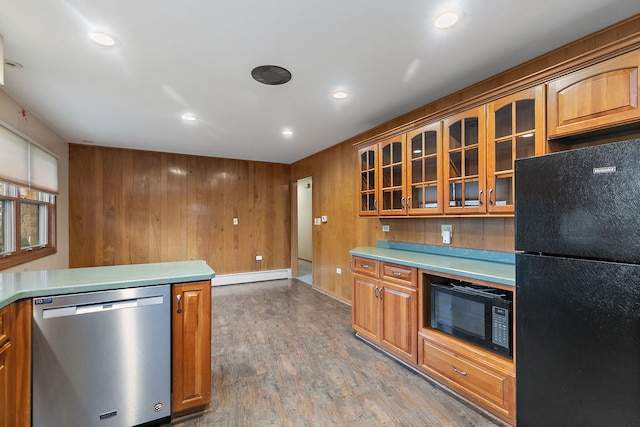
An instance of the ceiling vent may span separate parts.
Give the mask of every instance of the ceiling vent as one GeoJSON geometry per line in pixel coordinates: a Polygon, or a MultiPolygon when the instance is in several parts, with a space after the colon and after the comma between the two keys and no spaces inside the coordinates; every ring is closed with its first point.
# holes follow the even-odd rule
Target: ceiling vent
{"type": "Polygon", "coordinates": [[[251,74],[254,79],[259,82],[268,85],[280,85],[286,83],[291,80],[292,75],[289,71],[282,67],[273,65],[263,65],[255,68],[251,71],[251,74]]]}

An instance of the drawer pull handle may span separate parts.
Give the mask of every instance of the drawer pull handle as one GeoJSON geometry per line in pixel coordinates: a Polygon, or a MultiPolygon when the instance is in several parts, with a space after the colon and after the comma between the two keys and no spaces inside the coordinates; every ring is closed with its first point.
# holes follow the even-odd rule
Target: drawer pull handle
{"type": "Polygon", "coordinates": [[[398,277],[402,276],[402,273],[398,272],[394,272],[396,271],[392,272],[393,275],[398,277]]]}
{"type": "Polygon", "coordinates": [[[363,264],[361,264],[360,267],[366,269],[370,268],[369,267],[369,265],[363,264]]]}
{"type": "Polygon", "coordinates": [[[176,295],[177,303],[177,312],[179,315],[182,311],[181,306],[181,294],[177,294],[179,295],[176,295]]]}
{"type": "Polygon", "coordinates": [[[376,286],[374,292],[374,296],[377,298],[379,298],[378,292],[379,288],[380,287],[376,286]]]}
{"type": "Polygon", "coordinates": [[[453,371],[463,376],[467,376],[467,372],[465,371],[461,371],[459,370],[454,366],[452,364],[451,368],[453,371]]]}

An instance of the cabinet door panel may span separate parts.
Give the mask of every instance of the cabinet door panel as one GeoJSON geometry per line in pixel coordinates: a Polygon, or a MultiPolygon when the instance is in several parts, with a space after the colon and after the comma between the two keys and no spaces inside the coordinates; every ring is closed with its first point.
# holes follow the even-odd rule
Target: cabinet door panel
{"type": "Polygon", "coordinates": [[[443,213],[442,190],[442,138],[441,121],[423,127],[407,134],[407,151],[406,155],[407,161],[407,196],[406,207],[409,215],[418,215],[439,214],[443,213]]]}
{"type": "Polygon", "coordinates": [[[543,86],[537,86],[500,99],[489,104],[487,108],[487,171],[486,175],[487,185],[487,211],[491,213],[512,214],[514,210],[514,163],[516,159],[544,154],[544,90],[543,86]]]}
{"type": "Polygon", "coordinates": [[[12,404],[13,402],[13,383],[12,378],[15,374],[11,370],[16,368],[11,365],[11,355],[12,351],[11,347],[11,343],[7,342],[2,346],[0,346],[0,425],[5,426],[13,425],[11,418],[14,409],[12,404]]]}
{"type": "Polygon", "coordinates": [[[377,161],[378,157],[378,145],[364,148],[358,151],[360,163],[359,177],[360,184],[359,193],[360,197],[359,204],[359,214],[362,216],[373,216],[377,215],[377,181],[378,165],[377,161]]]}
{"type": "Polygon", "coordinates": [[[639,93],[640,79],[640,49],[591,66],[555,80],[549,83],[548,116],[550,137],[558,137],[628,123],[640,119],[639,93]]]}
{"type": "Polygon", "coordinates": [[[394,353],[415,363],[417,362],[417,294],[415,289],[388,283],[382,282],[383,287],[379,294],[381,307],[381,320],[380,341],[382,346],[394,353]]]}
{"type": "Polygon", "coordinates": [[[485,213],[485,124],[485,106],[475,108],[445,119],[443,123],[444,131],[444,169],[444,177],[443,181],[446,186],[444,206],[444,213],[448,214],[485,213]]]}
{"type": "Polygon", "coordinates": [[[172,414],[176,416],[203,409],[209,404],[211,391],[211,286],[209,281],[178,285],[174,285],[172,306],[173,314],[173,338],[172,414]]]}
{"type": "Polygon", "coordinates": [[[377,280],[361,276],[354,275],[353,283],[352,302],[352,324],[354,329],[362,336],[374,342],[377,342],[379,316],[378,295],[379,288],[377,280]]]}
{"type": "Polygon", "coordinates": [[[380,206],[378,206],[378,212],[381,216],[386,215],[406,215],[405,192],[405,135],[400,135],[380,143],[380,163],[379,194],[380,206]]]}

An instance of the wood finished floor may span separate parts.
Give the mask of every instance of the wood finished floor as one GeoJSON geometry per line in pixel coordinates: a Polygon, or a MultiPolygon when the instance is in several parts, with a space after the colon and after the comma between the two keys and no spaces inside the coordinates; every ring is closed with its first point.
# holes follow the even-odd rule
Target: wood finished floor
{"type": "Polygon", "coordinates": [[[492,421],[411,371],[354,337],[351,327],[351,308],[294,279],[213,288],[212,395],[211,410],[204,415],[171,424],[177,427],[226,426],[496,426],[492,421]]]}

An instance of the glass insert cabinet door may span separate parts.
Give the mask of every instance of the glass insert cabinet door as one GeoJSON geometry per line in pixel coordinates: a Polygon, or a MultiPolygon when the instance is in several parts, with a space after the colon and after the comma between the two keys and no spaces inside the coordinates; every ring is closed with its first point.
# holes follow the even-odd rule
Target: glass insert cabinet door
{"type": "Polygon", "coordinates": [[[412,131],[407,134],[407,150],[406,155],[408,159],[407,166],[407,206],[408,214],[443,214],[443,195],[441,189],[442,175],[441,158],[442,123],[437,122],[412,131]]]}
{"type": "Polygon", "coordinates": [[[447,186],[444,207],[444,213],[485,213],[485,207],[485,107],[481,106],[458,114],[444,120],[444,181],[447,186]]]}
{"type": "Polygon", "coordinates": [[[406,135],[402,134],[384,141],[380,143],[379,155],[380,169],[379,185],[380,191],[380,199],[378,209],[379,215],[402,215],[406,214],[406,200],[404,180],[406,171],[405,164],[405,143],[406,135]]]}
{"type": "Polygon", "coordinates": [[[376,216],[378,212],[377,203],[377,178],[378,144],[370,146],[358,150],[360,166],[359,171],[360,175],[359,200],[359,214],[362,216],[376,216]]]}
{"type": "Polygon", "coordinates": [[[537,86],[501,99],[489,104],[487,108],[488,113],[487,170],[487,211],[491,213],[514,213],[514,161],[518,159],[543,154],[544,146],[544,125],[543,86],[537,86]]]}

